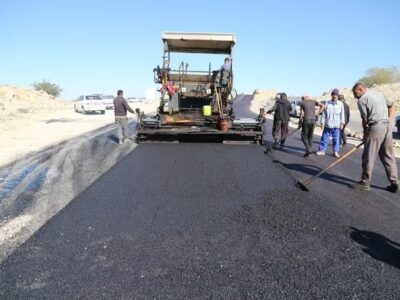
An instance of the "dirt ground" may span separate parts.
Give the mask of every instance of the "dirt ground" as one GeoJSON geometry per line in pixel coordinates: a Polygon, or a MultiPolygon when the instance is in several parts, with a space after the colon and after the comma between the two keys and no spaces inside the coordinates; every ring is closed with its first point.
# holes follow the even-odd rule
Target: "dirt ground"
{"type": "MultiPolygon", "coordinates": [[[[71,107],[57,107],[52,110],[40,110],[33,112],[5,115],[1,116],[0,129],[0,167],[11,163],[23,158],[28,153],[35,152],[60,143],[66,140],[114,123],[114,117],[113,110],[107,110],[105,115],[97,114],[83,114],[74,112],[73,108],[71,103],[71,107]]],[[[156,110],[156,104],[141,104],[132,104],[132,109],[137,107],[148,113],[156,110]]],[[[129,119],[136,119],[135,115],[128,113],[129,119]]]]}
{"type": "MultiPolygon", "coordinates": [[[[129,142],[119,146],[116,142],[116,135],[114,123],[114,115],[112,110],[107,111],[105,115],[97,114],[83,114],[74,112],[73,107],[68,105],[64,107],[55,107],[50,110],[36,107],[34,112],[17,114],[13,113],[0,115],[0,160],[0,262],[2,260],[46,222],[63,208],[74,198],[83,191],[136,147],[135,143],[129,142]]],[[[141,104],[131,104],[132,109],[139,108],[146,113],[154,112],[157,104],[141,104]]],[[[130,134],[134,133],[136,115],[128,113],[130,121],[129,128],[130,134]]]]}

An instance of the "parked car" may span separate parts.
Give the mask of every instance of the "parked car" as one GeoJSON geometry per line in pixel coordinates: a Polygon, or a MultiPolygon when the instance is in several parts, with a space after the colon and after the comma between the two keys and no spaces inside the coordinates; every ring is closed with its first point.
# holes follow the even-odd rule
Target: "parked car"
{"type": "Polygon", "coordinates": [[[131,103],[146,103],[146,98],[144,97],[129,97],[125,99],[128,101],[126,102],[131,103]]]}
{"type": "Polygon", "coordinates": [[[395,122],[397,129],[398,134],[400,135],[400,115],[397,115],[395,118],[395,122]]]}
{"type": "Polygon", "coordinates": [[[300,117],[300,106],[302,102],[301,98],[297,97],[289,97],[288,99],[292,107],[292,110],[290,111],[290,115],[296,117],[300,117]]]}
{"type": "Polygon", "coordinates": [[[128,103],[137,103],[137,97],[127,97],[126,99],[128,103]]]}
{"type": "Polygon", "coordinates": [[[106,109],[113,109],[114,107],[114,96],[110,95],[101,95],[102,101],[102,102],[106,107],[106,109]]]}
{"type": "Polygon", "coordinates": [[[74,103],[74,109],[76,112],[80,112],[84,114],[88,113],[89,112],[100,112],[101,114],[105,114],[106,107],[102,102],[102,97],[99,95],[81,95],[74,103]]]}

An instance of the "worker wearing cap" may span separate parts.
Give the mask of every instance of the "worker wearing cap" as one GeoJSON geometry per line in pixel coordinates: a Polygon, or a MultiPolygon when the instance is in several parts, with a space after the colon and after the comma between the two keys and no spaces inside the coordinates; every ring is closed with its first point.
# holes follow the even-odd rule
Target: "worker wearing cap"
{"type": "Polygon", "coordinates": [[[354,186],[355,189],[360,190],[369,191],[373,168],[378,155],[385,169],[388,179],[391,184],[387,186],[387,190],[394,193],[398,193],[399,183],[396,161],[394,155],[392,136],[392,128],[390,122],[395,112],[395,105],[393,101],[386,98],[382,93],[375,91],[368,91],[364,84],[360,83],[356,83],[352,89],[354,97],[358,99],[357,104],[361,115],[364,132],[364,148],[362,158],[362,172],[361,181],[354,186]]]}
{"type": "Polygon", "coordinates": [[[332,137],[333,143],[333,157],[340,157],[339,153],[340,145],[340,130],[342,130],[345,123],[345,113],[343,103],[340,101],[338,101],[339,91],[338,89],[334,89],[331,94],[331,100],[327,101],[324,109],[322,114],[321,123],[323,129],[323,133],[321,139],[319,150],[316,155],[320,156],[324,156],[329,142],[330,137],[332,137]]]}

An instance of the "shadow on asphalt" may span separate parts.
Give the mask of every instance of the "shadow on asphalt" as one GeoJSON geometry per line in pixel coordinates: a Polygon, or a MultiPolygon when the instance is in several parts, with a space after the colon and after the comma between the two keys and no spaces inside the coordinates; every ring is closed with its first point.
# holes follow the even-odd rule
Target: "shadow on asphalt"
{"type": "MultiPolygon", "coordinates": [[[[316,175],[324,169],[318,167],[314,165],[296,164],[284,163],[276,159],[272,162],[282,164],[286,168],[290,170],[310,175],[310,177],[316,175]]],[[[330,182],[334,182],[339,184],[344,185],[350,188],[359,181],[357,180],[351,179],[347,177],[336,175],[328,172],[322,174],[319,178],[326,180],[330,182]]],[[[387,188],[371,184],[372,188],[386,191],[387,188]]],[[[298,155],[297,153],[293,152],[294,155],[298,155]]],[[[285,151],[289,153],[289,151],[285,151]]]]}
{"type": "Polygon", "coordinates": [[[119,142],[119,140],[117,136],[113,134],[109,135],[108,134],[107,138],[114,142],[118,144],[119,142]]]}
{"type": "MultiPolygon", "coordinates": [[[[276,160],[272,162],[279,163],[288,169],[294,171],[310,175],[310,177],[313,176],[317,175],[318,173],[322,171],[322,169],[314,165],[306,164],[284,163],[280,161],[276,160]]],[[[328,182],[333,182],[350,187],[353,184],[357,182],[357,181],[349,178],[337,175],[330,173],[324,173],[319,177],[322,179],[330,181],[328,182]]]]}
{"type": "Polygon", "coordinates": [[[284,152],[288,152],[288,153],[303,157],[303,156],[304,155],[300,154],[305,152],[305,148],[304,148],[293,146],[284,145],[281,150],[284,152]],[[300,152],[302,153],[293,152],[296,151],[302,151],[300,152]]]}
{"type": "MultiPolygon", "coordinates": [[[[284,144],[283,146],[279,145],[276,145],[275,149],[273,150],[277,150],[286,152],[286,150],[298,151],[305,152],[305,148],[303,147],[291,146],[284,144]]],[[[273,146],[274,144],[274,142],[273,141],[263,140],[264,146],[273,146]]],[[[295,153],[298,155],[299,155],[299,153],[295,153]]]]}
{"type": "MultiPolygon", "coordinates": [[[[301,154],[300,154],[297,152],[289,150],[291,148],[286,146],[282,147],[276,147],[268,146],[270,151],[279,151],[296,156],[301,157],[305,157],[301,154]]],[[[280,163],[280,161],[276,160],[275,163],[280,163]]],[[[272,143],[271,144],[272,146],[272,143]]]]}
{"type": "Polygon", "coordinates": [[[352,232],[350,234],[351,239],[361,245],[363,252],[375,259],[381,261],[385,263],[393,266],[398,269],[400,269],[400,244],[391,240],[380,234],[374,232],[361,230],[351,227],[352,232]]]}

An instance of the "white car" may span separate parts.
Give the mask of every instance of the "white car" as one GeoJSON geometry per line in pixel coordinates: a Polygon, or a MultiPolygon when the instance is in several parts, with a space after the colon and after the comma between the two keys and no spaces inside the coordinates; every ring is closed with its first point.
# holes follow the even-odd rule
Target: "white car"
{"type": "Polygon", "coordinates": [[[106,109],[112,109],[114,108],[114,104],[113,99],[114,101],[114,96],[110,95],[101,95],[102,101],[102,102],[106,107],[106,109]]]}
{"type": "Polygon", "coordinates": [[[290,115],[296,117],[300,117],[300,106],[303,100],[295,98],[290,98],[288,99],[292,107],[292,110],[290,111],[290,115]]]}
{"type": "Polygon", "coordinates": [[[100,112],[101,114],[105,114],[106,107],[107,106],[102,103],[102,97],[99,95],[81,95],[74,103],[74,108],[75,112],[80,112],[84,114],[88,113],[89,112],[100,112]]]}
{"type": "Polygon", "coordinates": [[[137,97],[127,97],[126,99],[128,103],[137,103],[137,97]]]}

